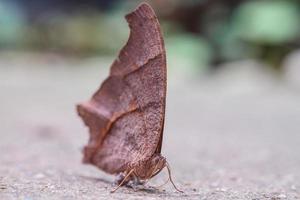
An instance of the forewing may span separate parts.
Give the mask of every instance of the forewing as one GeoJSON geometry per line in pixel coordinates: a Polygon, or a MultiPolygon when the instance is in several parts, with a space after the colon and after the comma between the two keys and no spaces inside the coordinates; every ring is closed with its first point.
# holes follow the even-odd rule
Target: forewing
{"type": "Polygon", "coordinates": [[[162,137],[165,107],[166,85],[166,66],[165,51],[159,24],[154,12],[150,6],[146,4],[141,4],[136,10],[126,16],[130,29],[130,35],[127,43],[120,52],[119,56],[112,65],[110,73],[110,77],[106,80],[88,103],[79,105],[78,110],[80,115],[90,129],[90,140],[84,151],[85,161],[93,164],[110,173],[116,173],[126,170],[127,165],[133,165],[140,161],[149,159],[155,152],[160,151],[162,137]]]}

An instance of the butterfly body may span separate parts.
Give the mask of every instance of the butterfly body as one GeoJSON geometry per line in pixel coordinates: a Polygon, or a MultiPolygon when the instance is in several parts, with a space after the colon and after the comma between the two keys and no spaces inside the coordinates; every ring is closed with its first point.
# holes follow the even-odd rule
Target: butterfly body
{"type": "Polygon", "coordinates": [[[166,159],[160,154],[162,143],[165,114],[166,90],[167,82],[166,75],[167,71],[166,66],[166,57],[164,44],[158,20],[152,8],[147,4],[143,3],[134,11],[125,16],[130,28],[130,35],[126,44],[122,49],[111,67],[109,76],[102,84],[89,101],[79,104],[77,107],[78,114],[89,128],[90,136],[88,144],[84,147],[84,162],[94,165],[108,173],[113,174],[125,174],[124,179],[120,185],[133,178],[140,180],[148,180],[160,172],[167,164],[166,159]]]}

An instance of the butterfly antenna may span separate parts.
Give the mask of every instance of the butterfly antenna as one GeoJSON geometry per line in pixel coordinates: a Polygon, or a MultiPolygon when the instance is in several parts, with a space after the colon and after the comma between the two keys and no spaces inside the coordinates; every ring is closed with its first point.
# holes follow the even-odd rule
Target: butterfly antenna
{"type": "Polygon", "coordinates": [[[172,179],[170,166],[169,166],[168,162],[166,162],[166,166],[168,171],[169,178],[167,179],[170,180],[170,181],[175,189],[179,192],[184,193],[183,191],[178,189],[175,185],[172,179]]]}
{"type": "Polygon", "coordinates": [[[134,169],[131,169],[129,173],[125,176],[121,182],[116,188],[109,192],[113,193],[119,189],[130,175],[134,172],[134,169]]]}

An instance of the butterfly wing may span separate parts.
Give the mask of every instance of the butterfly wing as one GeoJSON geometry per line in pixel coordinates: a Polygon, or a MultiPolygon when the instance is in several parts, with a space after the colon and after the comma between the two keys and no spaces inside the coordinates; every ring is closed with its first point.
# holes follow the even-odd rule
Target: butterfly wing
{"type": "Polygon", "coordinates": [[[127,43],[120,52],[118,57],[111,66],[110,75],[103,83],[100,88],[87,103],[80,104],[77,108],[80,115],[90,131],[90,137],[88,145],[84,148],[84,161],[93,164],[109,173],[118,173],[126,170],[127,166],[148,159],[156,152],[160,151],[162,138],[165,109],[166,85],[166,59],[164,45],[160,28],[159,23],[152,8],[147,4],[143,3],[132,13],[126,15],[126,19],[129,24],[130,30],[130,35],[127,43]]]}

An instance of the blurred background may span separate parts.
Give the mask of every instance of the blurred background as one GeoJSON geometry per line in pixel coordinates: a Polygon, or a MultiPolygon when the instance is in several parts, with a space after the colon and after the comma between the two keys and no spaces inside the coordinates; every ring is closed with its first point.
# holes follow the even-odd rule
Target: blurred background
{"type": "MultiPolygon", "coordinates": [[[[171,164],[176,184],[186,192],[186,196],[174,195],[172,187],[164,193],[135,192],[123,189],[113,197],[108,194],[113,178],[92,167],[80,164],[82,147],[88,142],[88,132],[76,113],[74,105],[89,98],[107,76],[109,67],[128,38],[129,29],[123,15],[131,12],[142,0],[0,0],[0,153],[0,199],[93,199],[127,198],[142,195],[153,198],[180,199],[300,199],[300,193],[300,65],[300,0],[155,0],[147,1],[155,10],[161,24],[167,52],[168,78],[167,108],[163,147],[163,153],[171,164]]],[[[158,186],[167,178],[163,173],[153,180],[158,186]]]]}
{"type": "MultiPolygon", "coordinates": [[[[286,57],[299,48],[300,39],[299,35],[300,13],[299,9],[300,3],[296,0],[266,0],[262,1],[232,0],[189,0],[185,1],[173,0],[154,0],[149,2],[155,9],[160,20],[165,37],[168,55],[169,66],[173,68],[173,58],[179,58],[182,69],[191,72],[217,68],[221,63],[249,59],[256,59],[279,71],[283,68],[283,61],[286,57]]],[[[77,0],[71,1],[49,0],[0,0],[0,50],[9,50],[41,52],[53,52],[66,55],[87,56],[94,56],[115,55],[128,38],[128,27],[123,18],[124,14],[133,9],[140,1],[134,0],[130,1],[110,0],[77,0]]]]}

